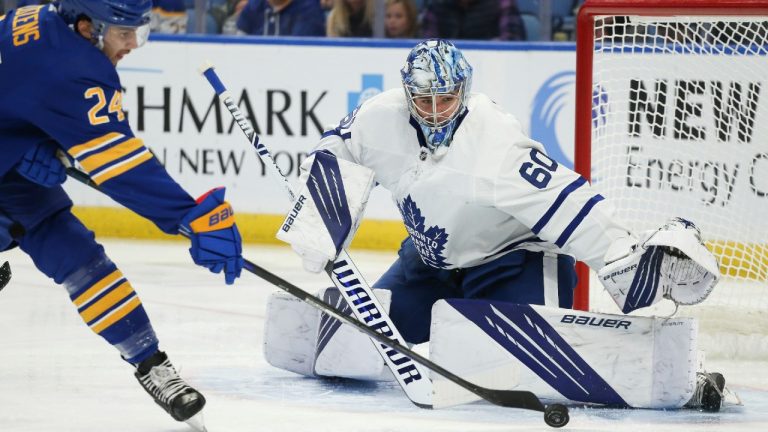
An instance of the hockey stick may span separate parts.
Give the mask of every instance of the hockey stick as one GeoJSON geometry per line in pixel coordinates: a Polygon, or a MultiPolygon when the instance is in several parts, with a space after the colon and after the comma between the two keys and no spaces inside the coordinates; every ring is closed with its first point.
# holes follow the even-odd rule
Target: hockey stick
{"type": "MultiPolygon", "coordinates": [[[[492,403],[503,407],[516,408],[544,412],[544,420],[547,425],[558,428],[567,424],[569,420],[568,408],[563,405],[559,404],[544,405],[534,393],[528,391],[506,390],[495,390],[476,385],[456,375],[439,365],[413,351],[397,341],[389,338],[390,332],[381,328],[374,329],[360,322],[328,303],[312,295],[298,287],[244,258],[244,269],[260,278],[298,298],[308,304],[364,333],[374,340],[405,357],[415,360],[421,365],[442,376],[463,388],[492,403]]],[[[67,174],[73,178],[99,191],[99,186],[85,173],[65,162],[67,174]]],[[[181,236],[188,237],[186,233],[180,232],[181,236]]]]}
{"type": "Polygon", "coordinates": [[[10,264],[6,261],[0,268],[0,291],[4,288],[10,280],[12,275],[10,264]]]}
{"type": "MultiPolygon", "coordinates": [[[[326,272],[359,321],[365,323],[371,328],[383,332],[403,346],[407,344],[383,308],[370,287],[345,250],[342,250],[334,262],[326,268],[326,272]]],[[[375,347],[407,396],[416,405],[423,408],[432,408],[432,386],[427,378],[426,371],[407,357],[403,357],[396,352],[372,341],[375,347]]],[[[254,129],[250,126],[245,117],[219,78],[211,64],[206,64],[201,71],[258,154],[264,164],[281,184],[292,202],[296,196],[288,180],[279,169],[268,149],[260,140],[254,129]]]]}

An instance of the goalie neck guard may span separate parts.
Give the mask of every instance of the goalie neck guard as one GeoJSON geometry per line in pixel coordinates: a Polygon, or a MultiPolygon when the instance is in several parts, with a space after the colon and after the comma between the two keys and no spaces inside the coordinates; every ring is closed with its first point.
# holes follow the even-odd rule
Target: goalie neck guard
{"type": "Polygon", "coordinates": [[[410,114],[419,125],[426,138],[427,147],[432,151],[441,146],[449,146],[460,117],[465,113],[471,84],[472,68],[459,50],[449,41],[441,39],[429,39],[418,44],[412,49],[402,70],[401,75],[410,114]]]}

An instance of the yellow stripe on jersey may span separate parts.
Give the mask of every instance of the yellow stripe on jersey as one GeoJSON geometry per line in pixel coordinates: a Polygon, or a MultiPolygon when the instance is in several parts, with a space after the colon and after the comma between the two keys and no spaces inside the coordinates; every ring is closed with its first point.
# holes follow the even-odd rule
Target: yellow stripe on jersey
{"type": "Polygon", "coordinates": [[[99,295],[102,291],[112,285],[116,281],[124,277],[120,270],[116,270],[104,278],[103,278],[72,301],[78,308],[80,307],[99,295]]]}
{"type": "Polygon", "coordinates": [[[129,282],[125,281],[114,289],[109,293],[81,312],[80,313],[81,317],[86,323],[89,322],[120,302],[122,300],[134,292],[129,282]]]}
{"type": "Polygon", "coordinates": [[[90,173],[107,164],[125,156],[143,147],[143,141],[137,138],[131,138],[110,148],[87,157],[79,162],[85,170],[90,173]]]}
{"type": "Polygon", "coordinates": [[[138,297],[134,297],[134,298],[122,305],[118,308],[111,312],[102,319],[91,325],[91,329],[96,333],[100,333],[107,328],[124,317],[139,306],[142,305],[138,297]]]}
{"type": "Polygon", "coordinates": [[[124,135],[116,132],[112,132],[99,137],[85,143],[74,146],[69,149],[68,152],[71,156],[77,159],[80,156],[85,153],[108,145],[120,139],[124,138],[124,135]]]}
{"type": "Polygon", "coordinates": [[[142,152],[131,158],[114,165],[114,166],[107,169],[92,177],[92,180],[98,185],[112,178],[122,174],[131,169],[153,158],[153,154],[145,148],[142,152]]]}

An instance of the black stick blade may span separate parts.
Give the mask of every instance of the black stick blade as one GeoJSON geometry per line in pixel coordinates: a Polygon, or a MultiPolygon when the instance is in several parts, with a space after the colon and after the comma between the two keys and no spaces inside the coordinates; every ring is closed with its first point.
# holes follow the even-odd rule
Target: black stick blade
{"type": "Polygon", "coordinates": [[[532,410],[541,412],[545,411],[545,407],[539,399],[534,393],[528,391],[506,390],[496,390],[480,387],[475,387],[475,393],[492,403],[499,406],[532,410]]]}

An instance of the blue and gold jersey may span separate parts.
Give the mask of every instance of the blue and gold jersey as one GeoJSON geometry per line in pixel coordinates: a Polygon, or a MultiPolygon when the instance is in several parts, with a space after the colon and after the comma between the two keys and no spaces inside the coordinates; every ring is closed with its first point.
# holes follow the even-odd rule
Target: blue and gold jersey
{"type": "Polygon", "coordinates": [[[157,224],[165,232],[176,233],[179,221],[196,203],[167,173],[131,129],[122,108],[121,84],[115,67],[101,51],[66,25],[52,5],[32,5],[13,10],[0,19],[0,133],[0,146],[3,156],[0,160],[0,178],[15,166],[27,150],[43,141],[53,140],[83,167],[110,197],[157,224]]]}

